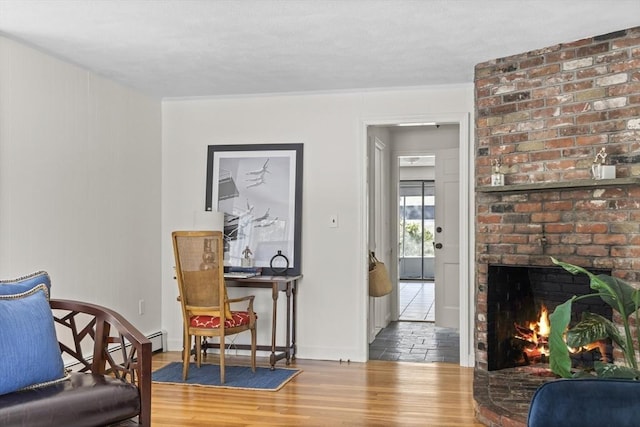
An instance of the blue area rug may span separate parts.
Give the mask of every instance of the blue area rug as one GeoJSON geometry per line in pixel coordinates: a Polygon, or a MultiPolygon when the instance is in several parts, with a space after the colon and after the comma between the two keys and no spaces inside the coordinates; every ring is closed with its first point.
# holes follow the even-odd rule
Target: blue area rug
{"type": "Polygon", "coordinates": [[[273,372],[270,368],[256,367],[255,374],[249,366],[225,366],[225,383],[221,385],[219,365],[215,364],[203,364],[198,369],[195,363],[190,363],[188,378],[184,382],[182,378],[182,362],[173,362],[152,373],[152,381],[165,383],[195,385],[215,387],[244,389],[276,391],[302,371],[297,369],[277,368],[273,372]]]}

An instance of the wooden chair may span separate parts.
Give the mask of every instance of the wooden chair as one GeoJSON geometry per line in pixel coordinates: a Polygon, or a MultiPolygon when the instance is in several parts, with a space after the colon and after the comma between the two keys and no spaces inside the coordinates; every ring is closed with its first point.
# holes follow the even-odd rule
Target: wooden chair
{"type": "Polygon", "coordinates": [[[176,267],[176,275],[178,283],[183,317],[184,332],[183,363],[183,379],[187,379],[191,349],[191,337],[195,336],[195,353],[197,367],[201,366],[201,342],[204,337],[219,337],[220,351],[220,375],[221,383],[225,383],[225,360],[224,355],[225,337],[245,331],[251,331],[251,366],[254,373],[256,365],[256,316],[253,310],[254,295],[228,300],[224,278],[223,253],[223,234],[219,231],[173,231],[172,236],[176,267]],[[229,303],[247,302],[246,311],[231,311],[229,303]]]}

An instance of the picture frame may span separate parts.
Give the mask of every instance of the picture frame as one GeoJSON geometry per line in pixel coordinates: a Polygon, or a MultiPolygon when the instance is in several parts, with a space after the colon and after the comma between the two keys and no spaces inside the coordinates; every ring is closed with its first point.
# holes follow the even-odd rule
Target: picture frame
{"type": "Polygon", "coordinates": [[[205,210],[224,212],[225,259],[225,270],[252,268],[261,269],[262,275],[275,275],[271,268],[270,260],[280,252],[289,261],[285,272],[278,268],[278,275],[301,275],[301,246],[303,143],[281,144],[209,145],[207,155],[205,210]]]}

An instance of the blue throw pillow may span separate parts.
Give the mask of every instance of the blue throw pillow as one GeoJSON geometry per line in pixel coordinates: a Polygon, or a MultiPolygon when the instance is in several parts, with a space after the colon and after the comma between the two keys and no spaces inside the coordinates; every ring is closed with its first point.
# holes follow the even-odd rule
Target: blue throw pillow
{"type": "Polygon", "coordinates": [[[40,284],[45,284],[47,288],[48,296],[50,292],[51,282],[48,273],[44,271],[38,271],[15,279],[5,280],[0,280],[0,295],[7,295],[18,294],[29,290],[40,284]]]}
{"type": "Polygon", "coordinates": [[[29,290],[18,294],[0,295],[0,395],[22,389],[40,387],[67,379],[56,334],[53,317],[48,300],[48,289],[46,285],[41,283],[29,290]]]}

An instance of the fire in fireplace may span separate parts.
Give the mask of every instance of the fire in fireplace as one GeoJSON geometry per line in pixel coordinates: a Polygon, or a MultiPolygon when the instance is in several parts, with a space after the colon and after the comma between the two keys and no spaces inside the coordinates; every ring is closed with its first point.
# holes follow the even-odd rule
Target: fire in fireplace
{"type": "MultiPolygon", "coordinates": [[[[487,328],[487,353],[488,371],[548,362],[549,314],[559,305],[574,295],[582,295],[591,293],[588,278],[582,275],[575,276],[558,267],[509,266],[503,265],[490,265],[488,273],[487,328]]],[[[595,360],[612,360],[612,345],[607,342],[598,342],[585,348],[572,349],[574,366],[590,368],[595,360]]],[[[576,323],[584,310],[612,319],[612,309],[599,298],[595,297],[575,303],[572,315],[572,323],[576,323]]],[[[592,270],[596,274],[611,274],[608,270],[592,270]]]]}
{"type": "Polygon", "coordinates": [[[515,331],[514,340],[511,345],[516,348],[520,348],[522,358],[516,362],[523,364],[532,364],[540,362],[545,363],[549,354],[548,338],[550,333],[550,324],[547,307],[542,305],[538,319],[534,321],[530,321],[525,325],[515,324],[515,331]]]}

